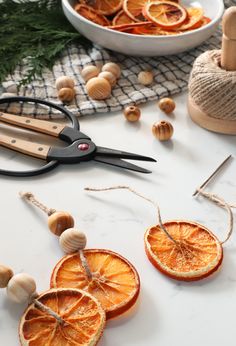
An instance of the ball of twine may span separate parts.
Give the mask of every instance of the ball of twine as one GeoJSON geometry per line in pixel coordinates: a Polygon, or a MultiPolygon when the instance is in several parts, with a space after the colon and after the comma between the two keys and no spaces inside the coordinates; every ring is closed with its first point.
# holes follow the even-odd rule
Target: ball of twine
{"type": "Polygon", "coordinates": [[[189,90],[190,96],[197,106],[204,112],[210,116],[219,119],[236,121],[236,71],[230,72],[222,69],[220,65],[221,59],[221,50],[214,50],[212,51],[208,51],[199,56],[196,60],[191,73],[189,84],[189,90]]]}

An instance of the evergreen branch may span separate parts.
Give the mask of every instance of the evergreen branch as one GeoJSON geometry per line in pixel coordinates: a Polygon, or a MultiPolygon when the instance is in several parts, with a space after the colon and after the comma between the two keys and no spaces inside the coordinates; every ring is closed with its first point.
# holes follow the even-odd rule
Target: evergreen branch
{"type": "Polygon", "coordinates": [[[65,47],[73,43],[79,43],[84,45],[88,45],[88,41],[75,30],[67,20],[63,13],[60,0],[40,0],[36,1],[24,0],[20,0],[16,2],[12,0],[3,0],[0,4],[0,73],[0,83],[2,83],[8,75],[13,73],[16,67],[25,59],[27,59],[28,68],[26,74],[21,81],[21,84],[26,84],[31,82],[32,80],[41,76],[44,68],[51,69],[65,47]]]}

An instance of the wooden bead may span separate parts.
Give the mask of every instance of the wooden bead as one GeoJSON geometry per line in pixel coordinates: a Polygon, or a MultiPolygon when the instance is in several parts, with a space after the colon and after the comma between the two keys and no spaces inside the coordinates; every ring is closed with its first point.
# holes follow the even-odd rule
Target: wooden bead
{"type": "Polygon", "coordinates": [[[57,77],[56,84],[55,83],[56,87],[56,88],[58,91],[62,89],[62,88],[66,88],[73,89],[75,86],[74,80],[70,77],[66,76],[62,76],[58,78],[57,77]]]}
{"type": "Polygon", "coordinates": [[[8,286],[7,285],[9,281],[13,276],[13,272],[10,268],[3,265],[0,265],[0,288],[4,288],[8,286]]]}
{"type": "Polygon", "coordinates": [[[155,123],[152,128],[153,135],[158,139],[161,141],[165,141],[169,140],[172,136],[174,131],[173,127],[170,122],[164,121],[159,122],[161,123],[155,123]]]}
{"type": "Polygon", "coordinates": [[[109,82],[106,79],[98,77],[96,77],[89,80],[86,85],[87,92],[90,97],[95,100],[103,100],[108,98],[111,94],[111,86],[109,82]]]}
{"type": "Polygon", "coordinates": [[[126,119],[130,122],[135,122],[139,120],[141,115],[141,113],[140,109],[136,106],[129,106],[124,109],[124,115],[126,119]]]}
{"type": "Polygon", "coordinates": [[[150,71],[143,71],[138,74],[138,79],[139,83],[146,86],[152,84],[153,82],[153,73],[150,71]]]}
{"type": "Polygon", "coordinates": [[[75,95],[75,90],[70,88],[61,88],[58,93],[58,95],[59,99],[63,102],[70,102],[74,99],[75,95]]]}
{"type": "Polygon", "coordinates": [[[175,109],[176,106],[174,101],[172,100],[174,99],[168,98],[164,98],[159,101],[159,106],[161,110],[167,114],[168,114],[172,113],[175,109]]]}
{"type": "Polygon", "coordinates": [[[36,284],[33,278],[29,275],[24,273],[19,273],[21,274],[14,275],[10,280],[8,283],[7,288],[7,295],[9,299],[17,303],[24,303],[30,300],[31,297],[35,294],[36,290],[36,284]]]}
{"type": "Polygon", "coordinates": [[[84,233],[77,230],[73,228],[70,228],[63,232],[60,237],[59,240],[60,245],[63,251],[68,254],[71,253],[84,249],[86,245],[87,241],[86,236],[84,233]]]}
{"type": "Polygon", "coordinates": [[[108,71],[103,71],[105,72],[101,72],[98,76],[98,77],[106,79],[110,84],[112,88],[113,87],[114,87],[116,83],[116,76],[112,73],[108,71]]]}
{"type": "Polygon", "coordinates": [[[57,236],[60,236],[65,230],[74,226],[74,220],[73,218],[69,213],[61,211],[58,211],[49,216],[48,221],[48,226],[52,233],[53,233],[57,236]]]}
{"type": "Polygon", "coordinates": [[[111,62],[107,63],[102,67],[102,72],[111,72],[117,79],[119,78],[121,74],[121,70],[118,64],[111,62]]]}
{"type": "Polygon", "coordinates": [[[83,78],[85,82],[86,82],[92,78],[96,77],[98,76],[100,71],[98,67],[91,65],[84,67],[82,71],[81,70],[81,75],[83,78]]]}

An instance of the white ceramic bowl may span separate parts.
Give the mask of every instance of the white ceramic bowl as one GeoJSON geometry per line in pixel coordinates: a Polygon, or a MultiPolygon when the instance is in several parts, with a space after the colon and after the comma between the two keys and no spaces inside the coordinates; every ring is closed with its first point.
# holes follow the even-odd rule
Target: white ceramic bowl
{"type": "Polygon", "coordinates": [[[199,29],[174,36],[153,36],[149,35],[145,36],[129,34],[115,31],[98,25],[86,19],[77,13],[73,8],[74,0],[62,0],[62,4],[65,15],[74,27],[88,39],[101,46],[127,55],[146,56],[158,56],[175,54],[189,50],[199,45],[210,37],[214,33],[218,26],[224,11],[224,7],[223,0],[181,0],[181,3],[187,7],[193,6],[198,7],[202,7],[206,16],[213,20],[207,25],[199,29]]]}

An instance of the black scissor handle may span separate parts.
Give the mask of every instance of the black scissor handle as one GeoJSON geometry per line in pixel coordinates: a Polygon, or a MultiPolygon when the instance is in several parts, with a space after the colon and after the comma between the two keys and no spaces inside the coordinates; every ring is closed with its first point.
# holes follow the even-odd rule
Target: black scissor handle
{"type": "MultiPolygon", "coordinates": [[[[14,96],[12,97],[0,98],[0,104],[11,103],[15,102],[28,103],[32,103],[44,105],[57,110],[64,114],[67,119],[71,122],[72,127],[68,127],[68,131],[74,132],[72,131],[76,130],[80,130],[80,126],[78,121],[76,117],[69,111],[62,106],[60,106],[49,101],[41,100],[41,99],[22,96],[14,96]]],[[[59,162],[54,160],[47,163],[43,166],[39,168],[31,170],[21,171],[14,171],[2,169],[0,169],[0,174],[8,176],[21,177],[27,177],[39,175],[48,172],[53,169],[60,164],[59,163],[59,162]]]]}

